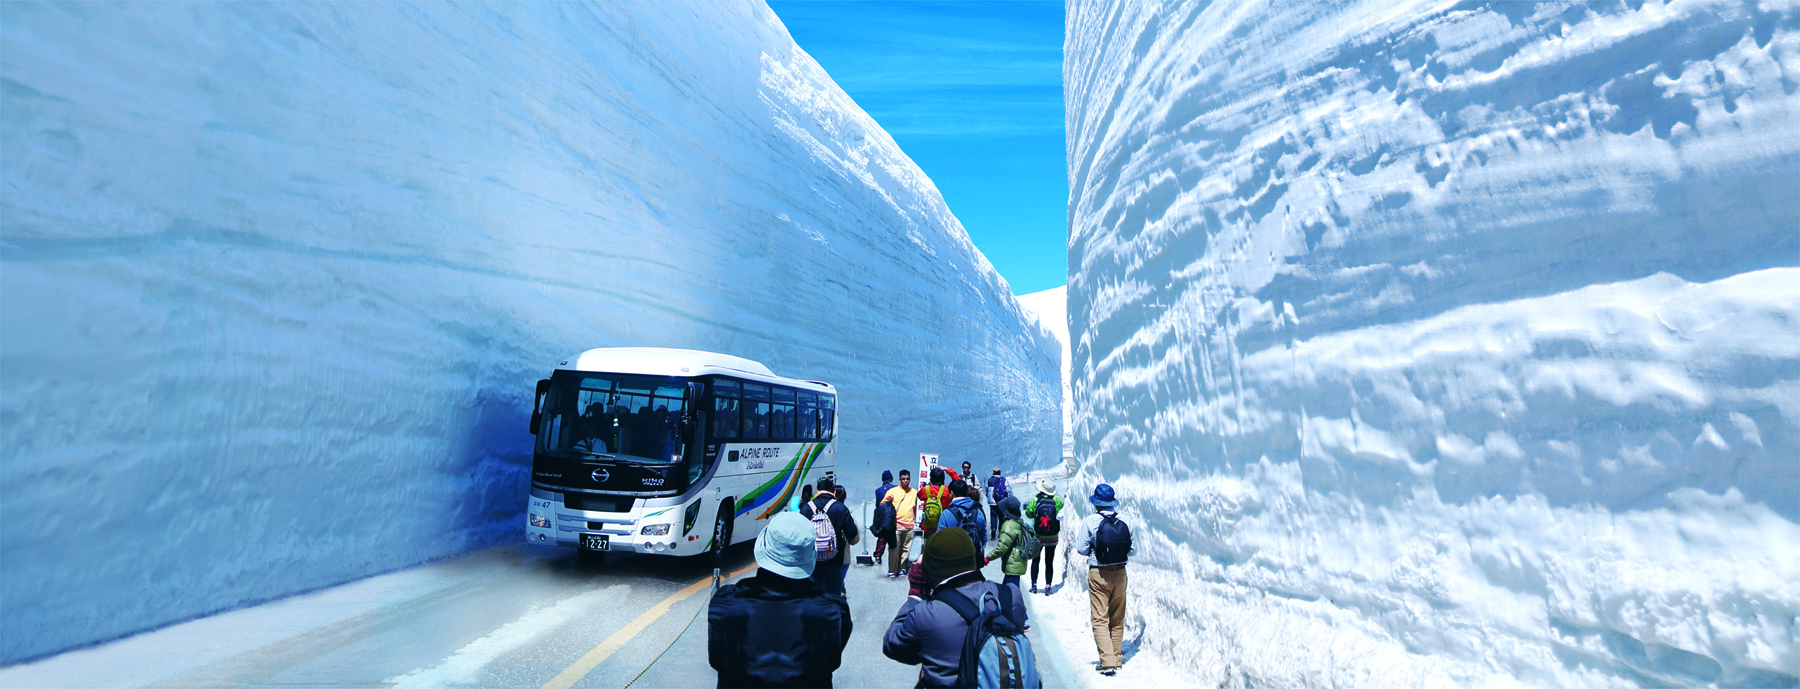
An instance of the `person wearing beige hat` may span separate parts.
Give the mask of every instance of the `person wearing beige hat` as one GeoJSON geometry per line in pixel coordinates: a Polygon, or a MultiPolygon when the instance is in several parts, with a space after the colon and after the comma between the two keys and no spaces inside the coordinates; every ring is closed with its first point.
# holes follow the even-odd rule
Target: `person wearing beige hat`
{"type": "Polygon", "coordinates": [[[1064,506],[1061,498],[1055,495],[1055,486],[1049,479],[1042,479],[1037,482],[1038,493],[1024,509],[1024,517],[1043,546],[1040,556],[1030,561],[1031,593],[1039,593],[1038,578],[1040,560],[1043,564],[1044,580],[1043,594],[1051,594],[1054,581],[1054,563],[1061,526],[1060,513],[1064,506]]]}

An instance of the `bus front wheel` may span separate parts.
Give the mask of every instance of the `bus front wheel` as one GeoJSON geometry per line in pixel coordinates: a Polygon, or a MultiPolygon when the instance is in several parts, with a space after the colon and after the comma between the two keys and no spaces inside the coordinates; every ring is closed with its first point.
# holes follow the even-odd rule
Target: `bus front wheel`
{"type": "Polygon", "coordinates": [[[715,559],[715,567],[721,561],[725,550],[728,545],[731,532],[730,500],[719,506],[718,513],[715,519],[712,553],[715,559]]]}

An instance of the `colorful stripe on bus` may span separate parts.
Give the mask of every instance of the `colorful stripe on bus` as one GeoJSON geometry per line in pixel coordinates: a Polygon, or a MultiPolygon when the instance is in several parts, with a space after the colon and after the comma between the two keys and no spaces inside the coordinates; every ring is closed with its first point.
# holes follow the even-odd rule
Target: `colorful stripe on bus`
{"type": "Polygon", "coordinates": [[[759,507],[767,505],[767,509],[754,518],[758,520],[766,519],[784,509],[804,481],[804,477],[822,453],[825,443],[809,443],[803,445],[783,470],[755,490],[738,500],[734,516],[741,517],[759,507]]]}

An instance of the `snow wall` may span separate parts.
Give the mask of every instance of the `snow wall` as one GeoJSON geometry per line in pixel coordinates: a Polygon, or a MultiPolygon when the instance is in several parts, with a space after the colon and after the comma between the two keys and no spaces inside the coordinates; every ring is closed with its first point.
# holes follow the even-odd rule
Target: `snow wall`
{"type": "Polygon", "coordinates": [[[872,488],[876,468],[910,466],[919,450],[1013,466],[1053,465],[1058,454],[1058,352],[952,217],[932,183],[793,41],[763,4],[2,4],[0,231],[0,556],[0,661],[12,661],[521,537],[529,463],[528,411],[533,384],[567,356],[590,347],[634,345],[703,348],[759,359],[780,374],[831,381],[841,389],[841,476],[872,488]]]}
{"type": "Polygon", "coordinates": [[[1794,2],[1452,3],[1448,2],[1075,2],[1067,10],[1065,69],[1070,187],[1070,311],[1078,484],[1114,481],[1141,529],[1127,650],[1173,664],[1190,685],[1425,686],[1800,685],[1800,356],[1800,9],[1794,2]]]}
{"type": "Polygon", "coordinates": [[[1067,294],[1066,285],[1016,297],[1022,308],[1037,318],[1038,323],[1056,337],[1059,345],[1062,385],[1061,417],[1063,426],[1062,447],[1065,456],[1073,454],[1073,440],[1071,420],[1072,412],[1072,393],[1069,383],[1070,360],[1067,317],[1067,294]]]}

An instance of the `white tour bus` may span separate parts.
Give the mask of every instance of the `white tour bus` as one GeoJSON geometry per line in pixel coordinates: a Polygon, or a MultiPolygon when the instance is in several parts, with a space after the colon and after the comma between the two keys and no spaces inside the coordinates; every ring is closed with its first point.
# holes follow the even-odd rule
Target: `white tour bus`
{"type": "Polygon", "coordinates": [[[832,473],[835,466],[836,392],[828,383],[776,377],[765,365],[735,356],[688,350],[651,348],[592,349],[560,364],[549,379],[538,382],[530,429],[536,436],[526,534],[529,542],[590,550],[686,555],[699,554],[754,539],[769,519],[785,508],[802,487],[832,473]]]}

